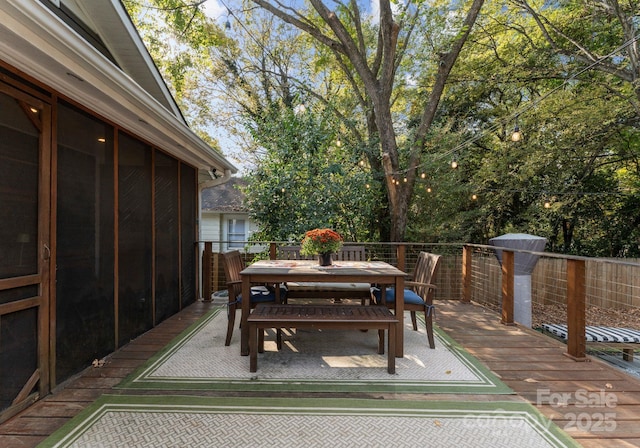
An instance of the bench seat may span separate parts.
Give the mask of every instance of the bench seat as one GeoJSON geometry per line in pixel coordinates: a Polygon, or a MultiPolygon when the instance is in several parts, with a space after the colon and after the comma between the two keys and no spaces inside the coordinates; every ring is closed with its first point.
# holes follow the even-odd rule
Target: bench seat
{"type": "Polygon", "coordinates": [[[259,304],[249,316],[247,321],[249,325],[249,340],[250,372],[257,372],[257,353],[263,351],[263,347],[259,345],[259,337],[265,328],[302,328],[355,330],[378,329],[378,353],[384,353],[384,329],[388,334],[387,342],[388,372],[391,374],[395,373],[395,334],[398,321],[388,308],[383,306],[335,305],[299,305],[259,304]]]}
{"type": "MultiPolygon", "coordinates": [[[[586,342],[590,345],[606,345],[611,344],[612,347],[622,348],[623,352],[623,359],[629,361],[633,361],[633,353],[636,348],[632,344],[640,344],[640,336],[640,331],[632,329],[615,327],[593,326],[585,326],[585,332],[586,342]]],[[[568,340],[568,332],[567,325],[553,324],[542,324],[542,329],[561,339],[568,340]]],[[[640,345],[636,347],[640,350],[640,345]]]]}

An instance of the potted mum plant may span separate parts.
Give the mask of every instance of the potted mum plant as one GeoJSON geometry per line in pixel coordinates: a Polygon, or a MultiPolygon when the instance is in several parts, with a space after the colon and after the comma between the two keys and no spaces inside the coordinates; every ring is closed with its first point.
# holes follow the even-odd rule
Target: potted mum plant
{"type": "Polygon", "coordinates": [[[304,255],[318,255],[319,264],[322,266],[328,266],[332,264],[331,255],[340,250],[343,244],[343,239],[341,235],[332,229],[325,228],[323,229],[314,229],[306,232],[302,240],[301,245],[300,253],[304,255]]]}

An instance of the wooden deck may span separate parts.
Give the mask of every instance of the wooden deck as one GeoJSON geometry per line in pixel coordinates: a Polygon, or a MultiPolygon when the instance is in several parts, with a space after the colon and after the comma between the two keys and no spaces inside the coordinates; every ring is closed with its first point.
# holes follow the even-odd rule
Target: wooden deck
{"type": "MultiPolygon", "coordinates": [[[[500,324],[497,314],[475,305],[453,301],[437,302],[436,324],[502,378],[519,396],[509,397],[514,400],[527,399],[587,448],[640,447],[640,381],[595,359],[590,362],[576,362],[564,355],[566,347],[558,341],[530,330],[500,324]],[[562,395],[579,403],[566,406],[554,405],[552,400],[562,395]],[[615,407],[603,406],[603,400],[617,400],[615,407]]],[[[0,446],[5,448],[33,447],[104,393],[117,394],[122,392],[111,388],[135,369],[211,308],[211,304],[198,302],[132,342],[111,356],[103,367],[89,369],[60,387],[52,394],[0,426],[0,446]]],[[[497,398],[483,395],[414,395],[402,398],[418,400],[484,400],[497,398]]],[[[246,394],[235,392],[207,392],[211,395],[239,396],[246,394]]],[[[383,397],[393,399],[397,394],[383,397]]]]}

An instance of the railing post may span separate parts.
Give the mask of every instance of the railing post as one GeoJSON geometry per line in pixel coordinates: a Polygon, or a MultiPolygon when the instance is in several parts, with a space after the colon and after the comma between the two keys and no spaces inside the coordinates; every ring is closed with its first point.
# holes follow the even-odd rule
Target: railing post
{"type": "Polygon", "coordinates": [[[502,253],[502,316],[501,323],[508,325],[514,325],[514,265],[515,255],[513,251],[504,250],[502,253]]]}
{"type": "Polygon", "coordinates": [[[269,249],[269,256],[271,260],[273,260],[277,259],[277,246],[275,242],[270,242],[269,249]]]}
{"type": "Polygon", "coordinates": [[[585,319],[585,299],[586,295],[585,278],[585,261],[568,259],[567,262],[567,323],[568,329],[567,356],[577,361],[583,361],[587,360],[586,356],[585,319]]]}
{"type": "Polygon", "coordinates": [[[211,283],[212,277],[211,273],[212,263],[212,242],[208,241],[210,242],[205,242],[203,256],[202,270],[203,296],[203,300],[207,302],[212,300],[212,287],[211,283]]]}
{"type": "Polygon", "coordinates": [[[462,302],[470,303],[471,299],[472,292],[471,288],[472,280],[472,248],[467,245],[463,245],[462,262],[462,277],[463,289],[462,302]]]}
{"type": "Polygon", "coordinates": [[[396,247],[397,257],[397,268],[401,271],[405,271],[406,261],[406,249],[404,245],[400,244],[396,247]]]}

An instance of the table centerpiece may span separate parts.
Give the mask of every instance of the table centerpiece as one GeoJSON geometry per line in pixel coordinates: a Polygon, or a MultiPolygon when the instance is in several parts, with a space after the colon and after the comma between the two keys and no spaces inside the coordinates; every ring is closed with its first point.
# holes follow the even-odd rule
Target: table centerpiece
{"type": "Polygon", "coordinates": [[[343,239],[341,235],[332,229],[324,228],[322,229],[318,228],[306,232],[302,240],[300,252],[303,255],[318,255],[318,261],[320,266],[328,266],[332,264],[332,254],[338,252],[341,248],[343,244],[343,239]]]}

